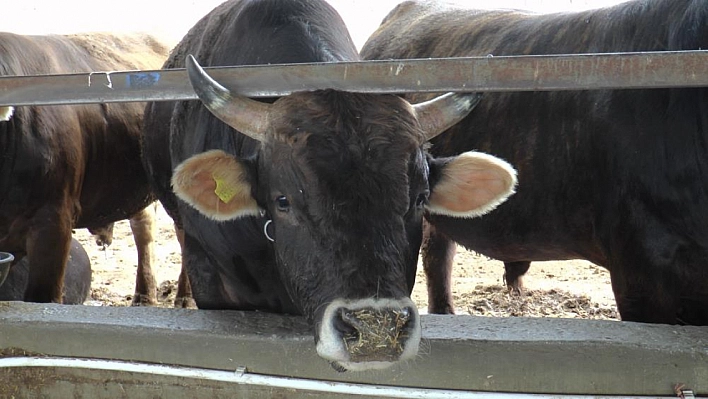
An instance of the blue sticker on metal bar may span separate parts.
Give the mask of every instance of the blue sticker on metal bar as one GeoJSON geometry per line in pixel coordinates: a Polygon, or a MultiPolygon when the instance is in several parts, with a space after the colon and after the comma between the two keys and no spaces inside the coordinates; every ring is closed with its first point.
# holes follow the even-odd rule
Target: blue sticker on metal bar
{"type": "Polygon", "coordinates": [[[159,82],[160,78],[160,72],[141,72],[139,73],[131,73],[126,76],[126,83],[127,87],[136,89],[145,88],[153,86],[159,82]]]}

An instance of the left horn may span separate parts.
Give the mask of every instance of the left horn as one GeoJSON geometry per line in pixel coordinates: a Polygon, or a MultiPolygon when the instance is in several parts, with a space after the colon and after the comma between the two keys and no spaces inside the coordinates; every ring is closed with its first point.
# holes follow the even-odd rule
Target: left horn
{"type": "Polygon", "coordinates": [[[209,111],[221,120],[241,133],[259,141],[264,141],[270,104],[263,103],[246,97],[233,94],[227,89],[211,78],[197,62],[191,54],[186,58],[186,66],[191,84],[197,95],[209,111]]]}
{"type": "Polygon", "coordinates": [[[435,137],[463,119],[474,109],[481,99],[482,93],[448,93],[425,102],[413,105],[416,117],[421,127],[426,134],[426,139],[429,140],[435,137]]]}

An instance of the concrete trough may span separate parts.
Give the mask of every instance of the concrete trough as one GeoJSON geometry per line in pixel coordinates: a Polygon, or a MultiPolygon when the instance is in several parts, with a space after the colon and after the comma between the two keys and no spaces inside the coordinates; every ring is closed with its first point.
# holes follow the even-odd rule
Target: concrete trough
{"type": "Polygon", "coordinates": [[[424,341],[418,359],[388,370],[356,373],[339,373],[317,356],[309,328],[302,318],[253,312],[142,308],[117,308],[0,302],[0,398],[56,398],[79,397],[104,398],[250,398],[391,397],[446,398],[579,397],[585,398],[642,397],[676,398],[677,387],[683,387],[684,396],[708,397],[708,327],[671,326],[605,321],[422,315],[424,341]]]}

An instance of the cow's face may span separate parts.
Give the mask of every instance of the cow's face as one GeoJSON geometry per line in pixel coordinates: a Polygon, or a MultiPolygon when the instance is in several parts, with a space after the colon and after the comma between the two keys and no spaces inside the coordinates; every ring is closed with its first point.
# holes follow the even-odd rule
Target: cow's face
{"type": "Polygon", "coordinates": [[[219,150],[196,155],[177,167],[173,180],[175,193],[206,215],[221,220],[265,213],[272,221],[268,228],[281,277],[293,301],[314,326],[318,353],[340,368],[357,370],[385,367],[416,355],[420,338],[419,315],[409,296],[415,279],[417,257],[421,242],[423,212],[426,207],[432,212],[468,217],[481,214],[491,209],[510,195],[515,185],[515,172],[503,161],[484,154],[468,153],[441,161],[429,161],[425,155],[426,130],[449,127],[449,113],[466,115],[467,110],[442,111],[430,108],[415,108],[397,96],[344,93],[329,90],[294,94],[280,99],[271,105],[252,102],[255,108],[242,111],[248,118],[233,118],[240,113],[232,108],[225,112],[218,107],[231,97],[225,92],[203,102],[218,116],[235,128],[259,140],[261,147],[256,168],[219,150]],[[437,183],[431,187],[428,177],[432,175],[437,183]]]}

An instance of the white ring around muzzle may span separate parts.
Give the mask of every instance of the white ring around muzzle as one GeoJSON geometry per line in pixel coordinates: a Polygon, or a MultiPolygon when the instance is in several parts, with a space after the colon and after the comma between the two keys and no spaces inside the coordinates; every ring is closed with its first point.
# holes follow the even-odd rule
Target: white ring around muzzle
{"type": "Polygon", "coordinates": [[[319,328],[319,340],[317,344],[317,352],[319,356],[333,362],[347,370],[354,371],[359,371],[388,368],[395,364],[415,358],[418,352],[421,336],[420,316],[414,303],[410,298],[394,299],[369,299],[358,300],[343,300],[339,299],[332,302],[325,308],[319,328]],[[343,308],[353,310],[369,308],[378,309],[410,309],[413,323],[411,327],[401,354],[397,361],[377,361],[355,362],[351,360],[343,339],[337,332],[334,323],[336,312],[343,308]]]}

